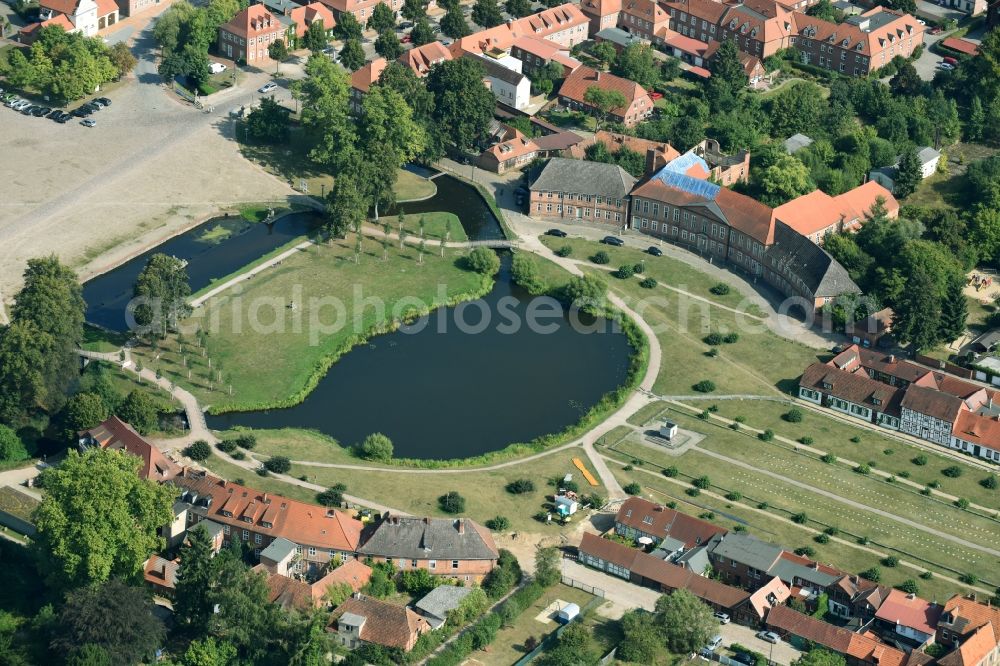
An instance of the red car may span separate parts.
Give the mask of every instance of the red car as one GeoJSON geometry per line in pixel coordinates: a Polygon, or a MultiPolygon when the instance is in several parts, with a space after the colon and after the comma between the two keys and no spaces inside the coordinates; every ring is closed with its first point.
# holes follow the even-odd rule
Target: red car
{"type": "Polygon", "coordinates": [[[663,98],[663,94],[656,92],[650,92],[649,95],[652,101],[655,102],[660,99],[663,98]]]}
{"type": "Polygon", "coordinates": [[[401,43],[406,44],[408,44],[412,42],[412,38],[410,34],[405,34],[401,39],[401,43]]]}

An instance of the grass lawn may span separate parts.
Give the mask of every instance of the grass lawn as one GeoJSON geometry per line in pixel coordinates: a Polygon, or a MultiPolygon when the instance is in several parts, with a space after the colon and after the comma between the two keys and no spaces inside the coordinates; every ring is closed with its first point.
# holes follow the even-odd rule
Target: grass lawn
{"type": "MultiPolygon", "coordinates": [[[[675,465],[683,476],[697,477],[707,473],[716,493],[739,492],[748,504],[768,503],[770,511],[787,521],[793,513],[805,512],[809,517],[808,525],[816,529],[834,526],[856,538],[866,536],[874,542],[900,551],[903,557],[912,561],[918,558],[955,568],[960,572],[973,571],[991,581],[998,577],[994,559],[983,552],[962,546],[925,532],[764,475],[726,463],[694,449],[676,458],[628,439],[615,447],[626,458],[636,457],[661,466],[675,465]]],[[[968,540],[990,545],[996,532],[996,524],[897,486],[857,474],[843,467],[833,466],[709,423],[671,411],[671,418],[683,427],[708,434],[698,447],[725,454],[728,458],[741,461],[849,499],[905,517],[919,516],[922,523],[944,533],[955,534],[968,540]]],[[[800,538],[799,542],[777,541],[787,547],[818,546],[800,538]]]]}
{"type": "MultiPolygon", "coordinates": [[[[648,474],[637,469],[627,473],[612,463],[612,468],[622,484],[635,480],[643,486],[643,495],[660,503],[675,502],[678,510],[713,522],[729,529],[741,525],[752,535],[790,549],[806,545],[815,549],[814,559],[850,572],[859,572],[880,564],[877,556],[856,547],[833,540],[821,545],[812,540],[817,528],[807,529],[775,514],[756,510],[745,502],[731,502],[725,499],[711,497],[704,492],[694,499],[685,494],[684,487],[665,478],[648,474]]],[[[915,579],[919,586],[919,595],[929,599],[945,599],[962,590],[954,584],[936,577],[926,580],[919,578],[916,571],[906,568],[889,568],[881,566],[882,584],[894,586],[908,579],[915,579]]],[[[877,546],[871,546],[877,550],[884,550],[877,546]]]]}
{"type": "Polygon", "coordinates": [[[211,300],[183,325],[190,338],[180,343],[174,335],[154,350],[147,346],[135,349],[145,367],[159,369],[167,378],[192,391],[202,403],[222,410],[236,406],[257,407],[289,402],[302,395],[321,377],[327,365],[344,347],[358,342],[369,330],[391,326],[392,320],[415,310],[414,296],[430,307],[439,306],[438,285],[446,285],[447,300],[482,291],[483,278],[456,266],[457,253],[449,250],[444,258],[428,251],[420,265],[415,248],[392,245],[384,263],[382,244],[372,239],[364,239],[360,263],[354,262],[354,237],[329,244],[311,246],[241,285],[243,290],[229,291],[211,300]],[[385,301],[385,320],[379,319],[375,307],[354,308],[354,288],[361,287],[365,298],[380,297],[385,301]],[[198,347],[189,340],[201,325],[209,331],[205,350],[198,347]],[[341,313],[330,304],[330,298],[344,305],[341,313]]]}
{"type": "MultiPolygon", "coordinates": [[[[252,452],[269,456],[279,455],[288,457],[293,460],[386,467],[390,466],[361,459],[354,456],[350,448],[340,446],[336,440],[324,434],[310,430],[288,428],[271,430],[265,429],[252,431],[258,442],[252,452]]],[[[225,439],[236,436],[245,430],[220,433],[220,438],[225,439]]]]}
{"type": "MultiPolygon", "coordinates": [[[[346,483],[348,492],[414,515],[448,516],[438,508],[438,497],[453,489],[466,499],[465,515],[482,522],[501,514],[510,520],[512,531],[551,531],[553,536],[561,529],[555,522],[548,526],[534,519],[534,515],[543,509],[547,497],[553,494],[554,488],[548,485],[548,480],[570,473],[577,479],[582,493],[595,492],[603,497],[607,494],[603,486],[592,487],[583,481],[578,469],[572,463],[573,457],[580,457],[586,462],[585,454],[576,447],[527,462],[487,471],[412,473],[404,471],[390,471],[382,472],[338,469],[293,465],[290,474],[324,486],[331,486],[339,482],[346,483]],[[526,477],[534,482],[534,491],[518,495],[508,493],[504,488],[509,482],[526,477]]],[[[573,521],[586,520],[582,512],[575,517],[573,521]]]]}
{"type": "Polygon", "coordinates": [[[83,341],[80,346],[83,350],[102,353],[108,353],[120,350],[127,340],[127,336],[117,333],[103,330],[89,325],[85,325],[83,341]]]}
{"type": "Polygon", "coordinates": [[[400,170],[395,188],[395,190],[398,201],[403,202],[410,200],[417,200],[429,198],[436,193],[436,186],[433,181],[406,170],[400,170]]]}
{"type": "MultiPolygon", "coordinates": [[[[447,212],[433,212],[421,214],[405,214],[405,204],[403,228],[407,231],[407,238],[412,241],[420,238],[420,219],[424,219],[424,237],[428,240],[439,240],[447,237],[449,241],[459,242],[469,240],[459,219],[455,214],[447,212]]],[[[379,225],[389,224],[391,228],[390,234],[398,242],[399,221],[398,216],[385,216],[380,218],[379,225]]],[[[436,249],[436,244],[427,246],[432,249],[436,249]]]]}
{"type": "Polygon", "coordinates": [[[719,415],[732,419],[738,416],[746,417],[746,425],[760,430],[771,429],[778,435],[793,439],[805,436],[812,437],[814,447],[857,462],[876,462],[875,468],[900,476],[908,474],[910,480],[925,485],[933,481],[939,482],[941,491],[965,498],[982,506],[1000,509],[1000,490],[990,490],[977,483],[988,476],[988,472],[948,456],[887,437],[877,431],[854,425],[803,409],[803,422],[790,424],[781,417],[790,407],[770,402],[716,401],[707,400],[690,404],[706,408],[715,404],[719,415]],[[943,475],[942,470],[954,465],[963,471],[959,478],[951,478],[943,475]],[[926,456],[927,464],[920,466],[911,462],[920,455],[926,456]],[[862,441],[855,443],[850,440],[854,437],[860,437],[862,441]]]}
{"type": "Polygon", "coordinates": [[[542,623],[537,618],[548,606],[557,600],[568,603],[575,603],[582,609],[596,597],[582,590],[567,586],[560,583],[547,590],[533,605],[523,611],[512,626],[501,629],[487,651],[474,653],[472,657],[478,662],[488,666],[510,666],[530,651],[524,648],[525,639],[533,636],[539,643],[548,635],[560,627],[554,618],[542,623]]]}

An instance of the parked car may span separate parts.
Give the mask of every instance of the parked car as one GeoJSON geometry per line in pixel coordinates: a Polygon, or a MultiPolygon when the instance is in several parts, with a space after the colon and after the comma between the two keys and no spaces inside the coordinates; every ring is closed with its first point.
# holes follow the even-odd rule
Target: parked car
{"type": "Polygon", "coordinates": [[[555,237],[564,238],[568,235],[565,231],[555,228],[553,228],[546,231],[545,234],[551,236],[555,237]]]}
{"type": "Polygon", "coordinates": [[[957,68],[953,65],[946,62],[942,62],[938,64],[939,68],[945,71],[952,71],[957,68]]]}
{"type": "Polygon", "coordinates": [[[59,117],[55,118],[56,123],[65,124],[69,120],[73,118],[72,114],[63,112],[59,117]]]}
{"type": "Polygon", "coordinates": [[[33,116],[41,118],[47,116],[53,110],[49,107],[37,107],[32,113],[33,116]]]}
{"type": "Polygon", "coordinates": [[[730,618],[728,614],[720,611],[714,613],[714,617],[719,620],[721,624],[727,624],[730,622],[730,618]]]}
{"type": "Polygon", "coordinates": [[[409,34],[405,34],[400,40],[402,44],[408,44],[412,42],[412,36],[409,34]]]}
{"type": "Polygon", "coordinates": [[[600,242],[604,244],[620,247],[624,246],[624,242],[621,238],[614,236],[605,236],[600,242]]]}
{"type": "Polygon", "coordinates": [[[36,109],[41,108],[36,105],[32,104],[28,104],[20,108],[20,112],[24,115],[31,115],[36,109]]]}
{"type": "Polygon", "coordinates": [[[781,638],[775,632],[769,631],[760,631],[755,634],[757,638],[764,641],[772,644],[776,644],[781,642],[781,638]]]}
{"type": "Polygon", "coordinates": [[[102,106],[107,107],[111,105],[112,103],[110,99],[105,97],[100,97],[95,100],[95,101],[100,103],[102,106]]]}
{"type": "Polygon", "coordinates": [[[930,31],[931,34],[935,35],[940,34],[943,30],[944,29],[939,26],[934,26],[930,31]]]}
{"type": "MultiPolygon", "coordinates": [[[[651,246],[647,248],[647,253],[653,256],[659,257],[663,254],[661,249],[656,246],[651,246]]],[[[718,613],[715,615],[717,616],[720,614],[718,613]]]]}
{"type": "Polygon", "coordinates": [[[82,108],[84,108],[88,110],[92,113],[99,111],[103,108],[101,105],[93,102],[89,102],[91,103],[84,104],[82,108]]]}
{"type": "Polygon", "coordinates": [[[732,659],[747,666],[755,666],[756,662],[755,656],[750,654],[746,652],[739,651],[734,654],[732,659]]]}
{"type": "Polygon", "coordinates": [[[258,92],[263,94],[270,92],[278,88],[277,84],[273,82],[269,82],[258,88],[258,92]]]}
{"type": "Polygon", "coordinates": [[[917,21],[920,25],[925,26],[926,26],[926,22],[925,21],[921,19],[917,19],[917,21]]]}
{"type": "Polygon", "coordinates": [[[655,103],[658,100],[663,98],[663,94],[658,92],[653,91],[655,92],[649,92],[649,96],[651,100],[655,103]]]}
{"type": "Polygon", "coordinates": [[[719,648],[722,644],[723,638],[721,635],[715,635],[704,648],[710,651],[714,651],[719,648]]]}
{"type": "Polygon", "coordinates": [[[58,109],[53,109],[55,110],[50,110],[46,117],[53,120],[57,118],[61,115],[62,111],[58,109]]]}
{"type": "Polygon", "coordinates": [[[942,58],[942,62],[953,65],[953,66],[958,64],[958,60],[956,58],[949,56],[947,56],[942,58]]]}
{"type": "Polygon", "coordinates": [[[86,127],[94,127],[96,124],[96,120],[87,118],[88,119],[81,120],[80,124],[86,127]]]}
{"type": "Polygon", "coordinates": [[[227,67],[225,64],[217,62],[212,62],[209,66],[209,70],[211,74],[217,74],[221,73],[227,69],[227,67]]]}

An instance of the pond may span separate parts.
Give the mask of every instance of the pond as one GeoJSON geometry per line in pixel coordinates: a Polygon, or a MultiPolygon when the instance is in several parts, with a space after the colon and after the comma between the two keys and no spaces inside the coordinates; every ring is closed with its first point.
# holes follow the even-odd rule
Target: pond
{"type": "Polygon", "coordinates": [[[602,396],[625,382],[632,350],[625,336],[608,321],[568,313],[549,298],[533,298],[510,281],[509,260],[505,260],[494,289],[480,300],[438,310],[414,326],[373,338],[367,345],[353,349],[339,359],[302,403],[292,408],[208,416],[208,427],[221,431],[237,426],[256,428],[314,428],[349,446],[376,431],[388,435],[394,444],[396,457],[431,459],[471,457],[559,431],[579,420],[602,396]],[[530,313],[537,313],[539,326],[526,325],[530,313]],[[509,325],[515,318],[523,325],[509,325]]]}
{"type": "Polygon", "coordinates": [[[450,212],[459,217],[469,240],[501,240],[505,238],[501,225],[493,211],[485,202],[480,193],[474,186],[448,174],[435,175],[433,171],[419,167],[408,168],[419,175],[432,177],[437,189],[435,195],[425,200],[400,203],[387,214],[395,216],[402,207],[404,214],[414,214],[434,212],[450,212]]]}

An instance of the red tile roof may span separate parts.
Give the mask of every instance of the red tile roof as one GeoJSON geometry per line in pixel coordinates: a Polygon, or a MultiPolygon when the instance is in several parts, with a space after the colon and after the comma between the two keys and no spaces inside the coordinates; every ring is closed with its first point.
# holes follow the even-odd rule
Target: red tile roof
{"type": "Polygon", "coordinates": [[[944,604],[941,622],[951,626],[953,632],[964,634],[975,628],[988,624],[992,625],[995,633],[1000,639],[1000,608],[994,605],[981,603],[972,598],[965,597],[961,595],[955,595],[944,604]]]}
{"type": "Polygon", "coordinates": [[[296,609],[305,611],[314,607],[311,587],[306,581],[274,573],[269,573],[261,563],[253,567],[253,571],[265,575],[268,588],[268,601],[276,604],[285,610],[296,609]]]}
{"type": "Polygon", "coordinates": [[[934,634],[939,619],[943,610],[942,606],[925,600],[912,594],[908,594],[900,590],[892,590],[876,613],[876,618],[891,623],[911,628],[926,634],[934,634]]]}
{"type": "Polygon", "coordinates": [[[275,32],[283,32],[284,28],[276,17],[263,4],[256,4],[241,11],[228,22],[219,28],[224,31],[247,38],[275,32]]]}
{"type": "Polygon", "coordinates": [[[362,92],[367,93],[372,85],[377,82],[383,72],[388,65],[386,58],[380,57],[367,63],[361,68],[352,74],[350,78],[352,87],[362,92]]]}
{"type": "Polygon", "coordinates": [[[897,17],[867,32],[852,23],[832,23],[797,11],[793,13],[794,23],[797,27],[800,38],[833,43],[865,56],[871,57],[906,39],[914,38],[920,44],[923,38],[924,27],[913,16],[878,6],[861,15],[867,17],[879,14],[887,14],[897,17]]]}
{"type": "Polygon", "coordinates": [[[155,587],[165,590],[171,590],[175,589],[179,564],[179,559],[168,560],[157,554],[153,554],[145,563],[143,572],[144,580],[155,587]]]}
{"type": "Polygon", "coordinates": [[[367,584],[372,574],[372,569],[359,560],[349,559],[314,584],[314,597],[316,591],[315,587],[320,586],[319,591],[321,595],[326,593],[326,589],[331,585],[348,584],[355,593],[367,584]]]}
{"type": "Polygon", "coordinates": [[[428,622],[409,608],[369,598],[353,598],[348,599],[333,612],[328,627],[333,629],[340,617],[347,613],[364,617],[365,621],[359,633],[362,641],[409,651],[418,636],[432,629],[428,622]]]}
{"type": "Polygon", "coordinates": [[[300,38],[304,36],[312,22],[321,21],[326,31],[332,30],[336,26],[336,22],[332,12],[327,6],[319,2],[312,2],[302,6],[295,7],[289,14],[290,19],[296,24],[296,36],[300,38]]]}
{"type": "Polygon", "coordinates": [[[905,653],[867,636],[855,633],[798,612],[786,606],[775,606],[768,612],[766,623],[768,627],[782,634],[796,636],[819,645],[842,655],[852,657],[856,660],[879,666],[901,666],[907,657],[905,653]]]}
{"type": "Polygon", "coordinates": [[[588,89],[592,87],[597,87],[603,90],[620,92],[626,100],[626,106],[613,109],[612,113],[619,116],[626,115],[630,106],[635,102],[645,97],[648,108],[652,105],[647,92],[643,87],[632,81],[607,73],[601,73],[589,67],[581,66],[570,74],[564,81],[559,91],[559,95],[582,104],[586,104],[584,98],[588,89]]]}
{"type": "Polygon", "coordinates": [[[410,68],[418,77],[426,76],[433,65],[452,59],[452,54],[441,42],[435,41],[414,48],[405,52],[400,56],[399,61],[410,68]]]}
{"type": "Polygon", "coordinates": [[[115,0],[96,0],[98,14],[98,17],[104,17],[118,11],[119,8],[115,0]]]}
{"type": "Polygon", "coordinates": [[[976,44],[960,38],[946,38],[941,43],[942,46],[970,56],[976,56],[979,52],[976,44]]]}
{"type": "Polygon", "coordinates": [[[991,417],[964,410],[959,413],[952,430],[952,435],[965,441],[996,448],[1000,445],[1000,420],[996,417],[991,417]]]}
{"type": "Polygon", "coordinates": [[[939,659],[937,663],[943,666],[979,666],[985,658],[997,649],[998,641],[993,625],[985,624],[974,631],[972,635],[964,640],[959,648],[939,659]]]}
{"type": "Polygon", "coordinates": [[[622,504],[616,515],[616,522],[661,538],[668,536],[683,542],[686,549],[707,543],[714,535],[726,533],[725,529],[713,524],[638,497],[631,497],[622,504]]]}
{"type": "Polygon", "coordinates": [[[123,450],[141,459],[142,463],[139,472],[141,478],[157,481],[169,480],[181,472],[181,467],[169,459],[157,448],[146,440],[129,425],[116,416],[112,416],[100,425],[81,433],[81,437],[88,437],[102,449],[115,450],[123,450]]]}

